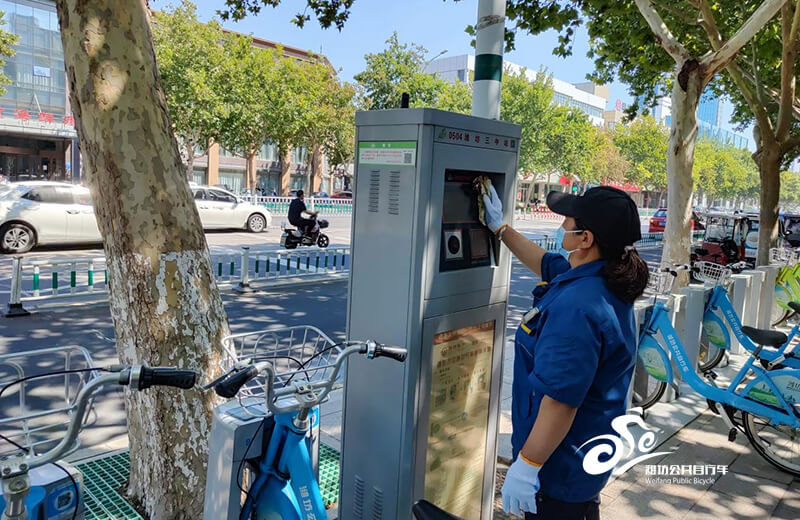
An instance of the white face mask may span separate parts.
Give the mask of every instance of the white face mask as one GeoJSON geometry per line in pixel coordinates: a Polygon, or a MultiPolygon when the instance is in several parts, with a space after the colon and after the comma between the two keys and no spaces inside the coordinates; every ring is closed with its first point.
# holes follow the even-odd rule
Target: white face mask
{"type": "Polygon", "coordinates": [[[569,260],[569,256],[574,252],[581,248],[577,248],[572,250],[568,250],[564,249],[563,245],[563,241],[566,234],[572,234],[583,233],[585,230],[578,230],[566,231],[563,227],[559,227],[556,232],[556,236],[555,238],[559,246],[559,252],[565,259],[569,260]]]}

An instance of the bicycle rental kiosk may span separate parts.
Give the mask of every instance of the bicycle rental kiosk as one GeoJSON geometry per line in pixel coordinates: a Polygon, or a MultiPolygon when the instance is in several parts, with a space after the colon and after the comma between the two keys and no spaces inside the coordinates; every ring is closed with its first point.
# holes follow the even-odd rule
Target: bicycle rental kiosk
{"type": "Polygon", "coordinates": [[[401,109],[357,113],[357,148],[347,326],[348,339],[365,339],[409,348],[406,363],[353,357],[348,360],[345,386],[339,519],[409,520],[413,502],[424,497],[451,513],[472,520],[489,520],[492,509],[511,255],[479,221],[479,211],[473,179],[487,174],[504,202],[507,222],[512,219],[520,133],[518,125],[429,109],[401,109]]]}

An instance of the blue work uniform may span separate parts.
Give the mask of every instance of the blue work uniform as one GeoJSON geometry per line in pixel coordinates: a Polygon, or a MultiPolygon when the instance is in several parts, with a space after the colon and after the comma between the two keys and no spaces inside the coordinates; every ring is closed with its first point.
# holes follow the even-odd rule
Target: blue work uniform
{"type": "Polygon", "coordinates": [[[559,254],[547,253],[542,261],[542,283],[534,291],[534,310],[528,313],[516,332],[514,370],[512,393],[512,446],[515,459],[528,438],[544,395],[578,409],[573,423],[568,433],[540,470],[540,493],[548,497],[567,502],[583,502],[595,499],[607,481],[610,474],[592,475],[583,470],[583,457],[593,444],[578,449],[586,441],[599,435],[614,434],[610,424],[615,417],[625,414],[627,393],[632,376],[636,352],[634,312],[632,305],[624,302],[610,291],[603,275],[605,260],[594,261],[571,269],[569,263],[559,254]]]}

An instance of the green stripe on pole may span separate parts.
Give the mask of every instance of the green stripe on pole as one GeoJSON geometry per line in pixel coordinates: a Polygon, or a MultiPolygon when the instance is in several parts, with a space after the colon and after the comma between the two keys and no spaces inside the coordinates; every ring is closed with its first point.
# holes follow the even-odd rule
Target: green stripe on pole
{"type": "Polygon", "coordinates": [[[255,274],[258,275],[259,267],[259,259],[257,258],[255,262],[255,274]]]}
{"type": "Polygon", "coordinates": [[[220,261],[218,264],[218,272],[217,274],[220,278],[222,275],[222,264],[220,261]]]}
{"type": "Polygon", "coordinates": [[[94,285],[94,281],[93,270],[89,270],[88,273],[88,286],[92,286],[94,285]]]}
{"type": "Polygon", "coordinates": [[[307,272],[309,270],[310,260],[310,256],[306,256],[306,268],[307,272]]]}
{"type": "Polygon", "coordinates": [[[487,54],[483,54],[475,56],[475,62],[474,81],[487,80],[501,81],[503,57],[501,55],[487,54]]]}
{"type": "Polygon", "coordinates": [[[337,264],[337,255],[338,254],[334,253],[333,260],[333,265],[334,269],[336,268],[337,264]]]}
{"type": "Polygon", "coordinates": [[[301,257],[300,259],[299,255],[296,260],[296,270],[299,270],[300,268],[301,257]]]}
{"type": "Polygon", "coordinates": [[[70,287],[74,288],[75,286],[76,288],[76,272],[74,271],[70,271],[70,287]]]}
{"type": "Polygon", "coordinates": [[[320,259],[319,255],[316,255],[315,260],[315,268],[318,269],[319,267],[319,259],[320,259]]]}
{"type": "Polygon", "coordinates": [[[40,276],[38,272],[34,272],[33,279],[33,289],[38,292],[40,288],[40,276]]]}
{"type": "Polygon", "coordinates": [[[104,271],[104,283],[106,283],[107,285],[108,279],[108,272],[106,268],[104,271]]]}
{"type": "Polygon", "coordinates": [[[235,265],[233,261],[231,261],[230,264],[230,275],[233,276],[235,271],[235,265]]]}
{"type": "Polygon", "coordinates": [[[57,272],[53,272],[52,275],[52,286],[53,290],[57,290],[58,288],[58,274],[57,272]]]}
{"type": "Polygon", "coordinates": [[[324,268],[326,268],[327,270],[328,264],[328,254],[326,253],[325,255],[325,259],[324,268]]]}

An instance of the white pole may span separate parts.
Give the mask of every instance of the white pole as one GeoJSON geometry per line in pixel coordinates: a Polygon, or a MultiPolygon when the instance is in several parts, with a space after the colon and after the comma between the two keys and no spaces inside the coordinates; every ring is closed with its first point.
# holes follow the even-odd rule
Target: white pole
{"type": "Polygon", "coordinates": [[[476,27],[476,48],[472,111],[473,115],[496,120],[500,118],[501,79],[503,68],[503,59],[506,0],[479,0],[478,13],[478,19],[476,27]]]}

